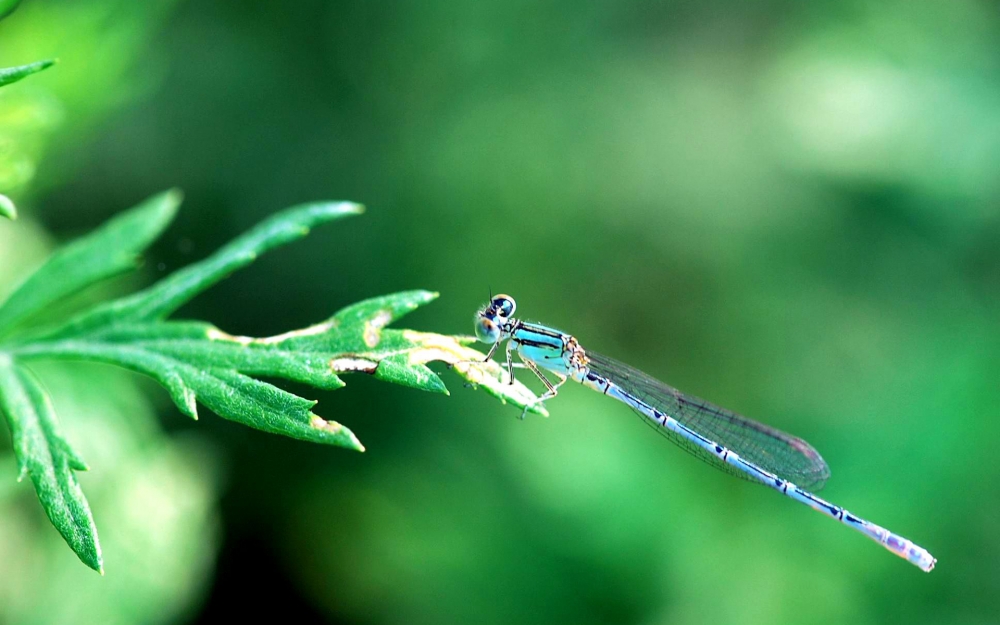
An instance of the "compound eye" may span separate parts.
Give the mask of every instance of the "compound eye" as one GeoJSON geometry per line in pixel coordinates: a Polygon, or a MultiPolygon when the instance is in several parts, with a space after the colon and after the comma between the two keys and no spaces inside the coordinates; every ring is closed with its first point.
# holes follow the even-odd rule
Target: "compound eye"
{"type": "Polygon", "coordinates": [[[499,326],[490,319],[485,317],[479,317],[475,323],[474,329],[478,340],[487,344],[495,344],[500,338],[501,332],[499,326]]]}
{"type": "Polygon", "coordinates": [[[512,316],[516,308],[515,300],[507,295],[497,295],[492,301],[492,306],[498,315],[508,318],[512,316]]]}

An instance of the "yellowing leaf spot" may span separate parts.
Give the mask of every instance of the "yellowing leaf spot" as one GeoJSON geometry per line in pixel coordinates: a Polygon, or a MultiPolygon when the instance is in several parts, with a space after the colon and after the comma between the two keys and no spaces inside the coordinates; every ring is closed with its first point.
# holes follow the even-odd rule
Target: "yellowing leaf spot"
{"type": "Polygon", "coordinates": [[[380,342],[380,332],[392,319],[392,312],[384,309],[379,311],[376,315],[366,322],[363,334],[365,344],[369,347],[374,347],[380,342]]]}
{"type": "Polygon", "coordinates": [[[334,325],[334,321],[326,321],[309,327],[265,338],[259,338],[231,335],[215,328],[209,329],[206,335],[209,340],[216,340],[234,342],[244,345],[259,344],[257,345],[277,344],[293,338],[318,335],[328,332],[334,325]]]}
{"type": "Polygon", "coordinates": [[[325,420],[317,415],[313,414],[310,420],[310,426],[316,429],[326,431],[332,434],[338,434],[343,430],[343,426],[337,422],[325,420]]]}
{"type": "MultiPolygon", "coordinates": [[[[409,330],[404,330],[403,334],[406,339],[420,346],[409,351],[408,361],[412,364],[424,364],[434,361],[447,362],[454,370],[471,383],[488,388],[505,403],[508,399],[520,407],[537,399],[534,393],[516,378],[511,385],[506,369],[494,361],[483,361],[484,354],[461,343],[453,337],[409,330]]],[[[541,414],[548,416],[543,408],[541,414]]]]}

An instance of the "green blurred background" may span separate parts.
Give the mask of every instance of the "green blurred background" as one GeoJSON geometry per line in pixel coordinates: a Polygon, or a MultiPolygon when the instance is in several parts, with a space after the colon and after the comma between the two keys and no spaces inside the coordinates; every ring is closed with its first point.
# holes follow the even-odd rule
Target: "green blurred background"
{"type": "Polygon", "coordinates": [[[267,335],[306,325],[362,298],[408,288],[438,289],[441,299],[401,322],[406,327],[465,335],[490,289],[516,296],[520,315],[571,330],[588,347],[618,357],[684,389],[804,437],[819,449],[834,470],[824,496],[927,547],[940,561],[927,576],[857,534],[769,491],[711,470],[653,435],[626,408],[579,387],[568,388],[549,407],[553,417],[525,419],[444,371],[452,397],[430,395],[354,377],[337,393],[301,392],[321,400],[317,412],[351,426],[369,450],[358,454],[268,436],[207,415],[197,424],[184,420],[154,384],[104,367],[50,367],[43,374],[67,433],[94,468],[82,476],[105,547],[106,578],[85,569],[48,524],[28,484],[19,484],[6,439],[0,449],[0,623],[206,623],[279,611],[291,623],[1000,623],[1000,424],[1000,7],[974,0],[615,2],[156,2],[29,0],[0,26],[0,67],[59,56],[58,66],[0,92],[0,187],[18,201],[23,220],[0,223],[0,296],[41,260],[46,250],[162,189],[179,185],[187,199],[179,217],[132,284],[146,283],[206,254],[277,209],[309,199],[350,199],[367,204],[368,214],[324,228],[219,285],[181,312],[238,334],[267,335]]]}

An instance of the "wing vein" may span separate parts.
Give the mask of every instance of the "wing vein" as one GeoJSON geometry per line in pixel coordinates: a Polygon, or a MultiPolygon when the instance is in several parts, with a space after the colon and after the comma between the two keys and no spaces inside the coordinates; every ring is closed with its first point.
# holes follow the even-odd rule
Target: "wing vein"
{"type": "MultiPolygon", "coordinates": [[[[829,476],[829,468],[818,452],[804,440],[748,418],[699,398],[688,395],[630,366],[607,357],[587,351],[590,371],[605,378],[640,400],[672,417],[678,422],[765,470],[805,488],[819,491],[829,476]]],[[[659,433],[690,453],[725,472],[754,481],[752,477],[676,433],[654,423],[640,412],[636,411],[656,428],[659,433]]]]}

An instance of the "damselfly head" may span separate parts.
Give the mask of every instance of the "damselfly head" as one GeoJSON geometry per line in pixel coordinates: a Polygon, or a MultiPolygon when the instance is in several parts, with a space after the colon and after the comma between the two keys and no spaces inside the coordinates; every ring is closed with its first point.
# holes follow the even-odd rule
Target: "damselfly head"
{"type": "Polygon", "coordinates": [[[510,318],[513,314],[516,308],[516,305],[514,299],[508,295],[501,294],[492,298],[489,307],[496,311],[496,314],[504,318],[510,318]]]}
{"type": "Polygon", "coordinates": [[[474,323],[476,337],[481,341],[488,344],[494,344],[501,339],[503,328],[506,322],[513,314],[517,306],[512,297],[505,295],[498,295],[491,298],[490,302],[478,313],[474,323]]]}

